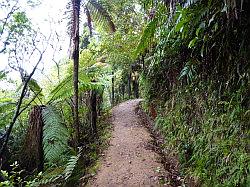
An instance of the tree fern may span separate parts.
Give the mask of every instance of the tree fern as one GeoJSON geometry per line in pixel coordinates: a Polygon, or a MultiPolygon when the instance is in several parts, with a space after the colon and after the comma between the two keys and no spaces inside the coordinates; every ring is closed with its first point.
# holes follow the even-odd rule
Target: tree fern
{"type": "Polygon", "coordinates": [[[97,21],[97,23],[103,27],[108,26],[110,30],[112,33],[116,31],[115,25],[110,15],[106,9],[100,4],[101,3],[95,0],[89,0],[87,4],[86,3],[86,7],[88,11],[86,12],[88,19],[92,20],[90,19],[92,18],[88,16],[92,16],[95,21],[97,21]]]}
{"type": "Polygon", "coordinates": [[[60,160],[60,157],[68,148],[69,133],[67,129],[64,125],[60,116],[56,110],[51,106],[49,106],[44,109],[43,110],[42,114],[44,123],[43,136],[43,143],[45,160],[49,162],[54,162],[60,160]]]}
{"type": "MultiPolygon", "coordinates": [[[[51,92],[49,98],[49,102],[47,103],[50,103],[57,100],[61,101],[72,97],[73,95],[73,78],[72,76],[68,76],[57,85],[51,92]]],[[[95,83],[91,82],[91,80],[85,73],[81,73],[80,75],[79,73],[79,91],[82,92],[88,90],[95,89],[99,89],[97,88],[101,87],[101,83],[95,83]]]]}

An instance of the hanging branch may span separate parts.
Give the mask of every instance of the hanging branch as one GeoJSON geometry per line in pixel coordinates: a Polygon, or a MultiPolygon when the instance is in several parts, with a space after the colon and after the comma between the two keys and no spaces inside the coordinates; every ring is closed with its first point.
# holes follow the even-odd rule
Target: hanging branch
{"type": "Polygon", "coordinates": [[[41,89],[40,91],[35,94],[35,95],[29,102],[25,107],[20,110],[19,115],[26,110],[29,106],[38,96],[41,92],[41,89]]]}

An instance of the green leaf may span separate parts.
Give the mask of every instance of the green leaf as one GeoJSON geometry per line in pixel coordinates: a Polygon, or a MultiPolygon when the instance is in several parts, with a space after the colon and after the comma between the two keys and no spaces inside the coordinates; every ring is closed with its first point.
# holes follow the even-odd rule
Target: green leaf
{"type": "Polygon", "coordinates": [[[150,43],[151,43],[152,38],[153,38],[156,31],[156,28],[158,23],[158,19],[156,18],[153,19],[153,20],[149,22],[145,28],[140,40],[140,42],[137,47],[134,55],[136,59],[137,55],[138,55],[142,53],[148,48],[150,43]]]}
{"type": "Polygon", "coordinates": [[[186,20],[183,20],[179,22],[178,23],[175,28],[176,33],[177,32],[181,31],[181,30],[186,22],[186,20]]]}
{"type": "MultiPolygon", "coordinates": [[[[5,71],[0,71],[0,80],[6,78],[7,74],[5,71]]],[[[0,32],[1,32],[1,31],[0,30],[0,32]]]]}
{"type": "Polygon", "coordinates": [[[188,46],[188,48],[193,48],[195,45],[198,39],[196,36],[193,40],[191,40],[188,46]]]}
{"type": "Polygon", "coordinates": [[[204,45],[203,43],[201,50],[201,57],[204,57],[204,45]]]}
{"type": "Polygon", "coordinates": [[[204,29],[206,25],[205,26],[205,22],[202,22],[199,26],[197,30],[196,31],[196,35],[198,38],[200,31],[204,29]]]}

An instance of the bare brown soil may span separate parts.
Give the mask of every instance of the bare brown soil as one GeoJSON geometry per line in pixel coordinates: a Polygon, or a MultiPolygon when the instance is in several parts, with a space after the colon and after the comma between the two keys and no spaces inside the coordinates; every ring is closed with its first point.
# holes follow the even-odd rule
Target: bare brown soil
{"type": "Polygon", "coordinates": [[[163,186],[164,181],[163,180],[165,172],[163,165],[160,163],[161,159],[159,155],[151,149],[149,149],[152,138],[148,130],[147,130],[137,114],[136,115],[136,110],[139,104],[140,100],[132,100],[122,103],[114,108],[112,112],[114,129],[112,133],[112,137],[110,141],[110,147],[106,150],[105,155],[101,162],[101,165],[97,173],[90,182],[89,186],[103,187],[132,186],[163,186]]]}

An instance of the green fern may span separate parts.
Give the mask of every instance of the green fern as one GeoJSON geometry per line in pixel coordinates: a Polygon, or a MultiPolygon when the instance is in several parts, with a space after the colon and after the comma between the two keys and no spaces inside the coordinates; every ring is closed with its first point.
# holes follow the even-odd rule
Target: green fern
{"type": "Polygon", "coordinates": [[[0,101],[0,129],[5,127],[6,125],[7,124],[8,124],[11,119],[12,115],[13,114],[15,110],[16,104],[13,99],[9,98],[1,98],[0,101]]]}
{"type": "Polygon", "coordinates": [[[9,98],[1,98],[0,101],[0,113],[3,113],[7,111],[8,110],[12,110],[14,109],[16,104],[13,99],[9,98]]]}
{"type": "Polygon", "coordinates": [[[64,125],[60,116],[56,110],[51,106],[49,106],[44,109],[43,110],[42,114],[44,123],[43,136],[43,143],[45,159],[47,161],[50,163],[60,160],[60,157],[68,148],[69,133],[67,129],[64,125]]]}
{"type": "MultiPolygon", "coordinates": [[[[50,98],[48,103],[50,104],[51,103],[54,101],[62,101],[66,99],[71,98],[73,95],[73,78],[72,76],[68,76],[57,85],[51,92],[49,98],[50,98]]],[[[96,89],[97,89],[102,86],[101,83],[93,83],[87,74],[83,73],[79,74],[79,92],[83,92],[87,90],[96,89]]]]}
{"type": "Polygon", "coordinates": [[[94,21],[96,21],[98,24],[99,25],[103,27],[103,28],[107,28],[107,26],[112,33],[116,31],[116,29],[113,21],[112,18],[106,9],[101,5],[99,1],[93,0],[89,0],[87,4],[86,3],[86,8],[88,9],[90,14],[94,21]]]}
{"type": "Polygon", "coordinates": [[[72,174],[74,170],[81,155],[82,151],[82,147],[80,147],[78,153],[78,155],[76,156],[71,156],[71,157],[68,162],[63,174],[66,181],[67,180],[68,180],[72,174]]]}
{"type": "Polygon", "coordinates": [[[82,148],[79,148],[78,154],[75,156],[76,155],[71,156],[66,165],[66,166],[57,167],[52,170],[46,171],[42,174],[42,178],[39,179],[35,181],[32,182],[33,186],[52,185],[60,185],[65,184],[65,181],[68,181],[72,175],[77,165],[79,159],[82,153],[82,148]]]}
{"type": "Polygon", "coordinates": [[[72,80],[72,76],[69,76],[67,77],[63,80],[53,89],[49,95],[49,102],[48,102],[49,104],[54,101],[59,100],[65,100],[66,98],[70,98],[73,94],[72,80]]]}

